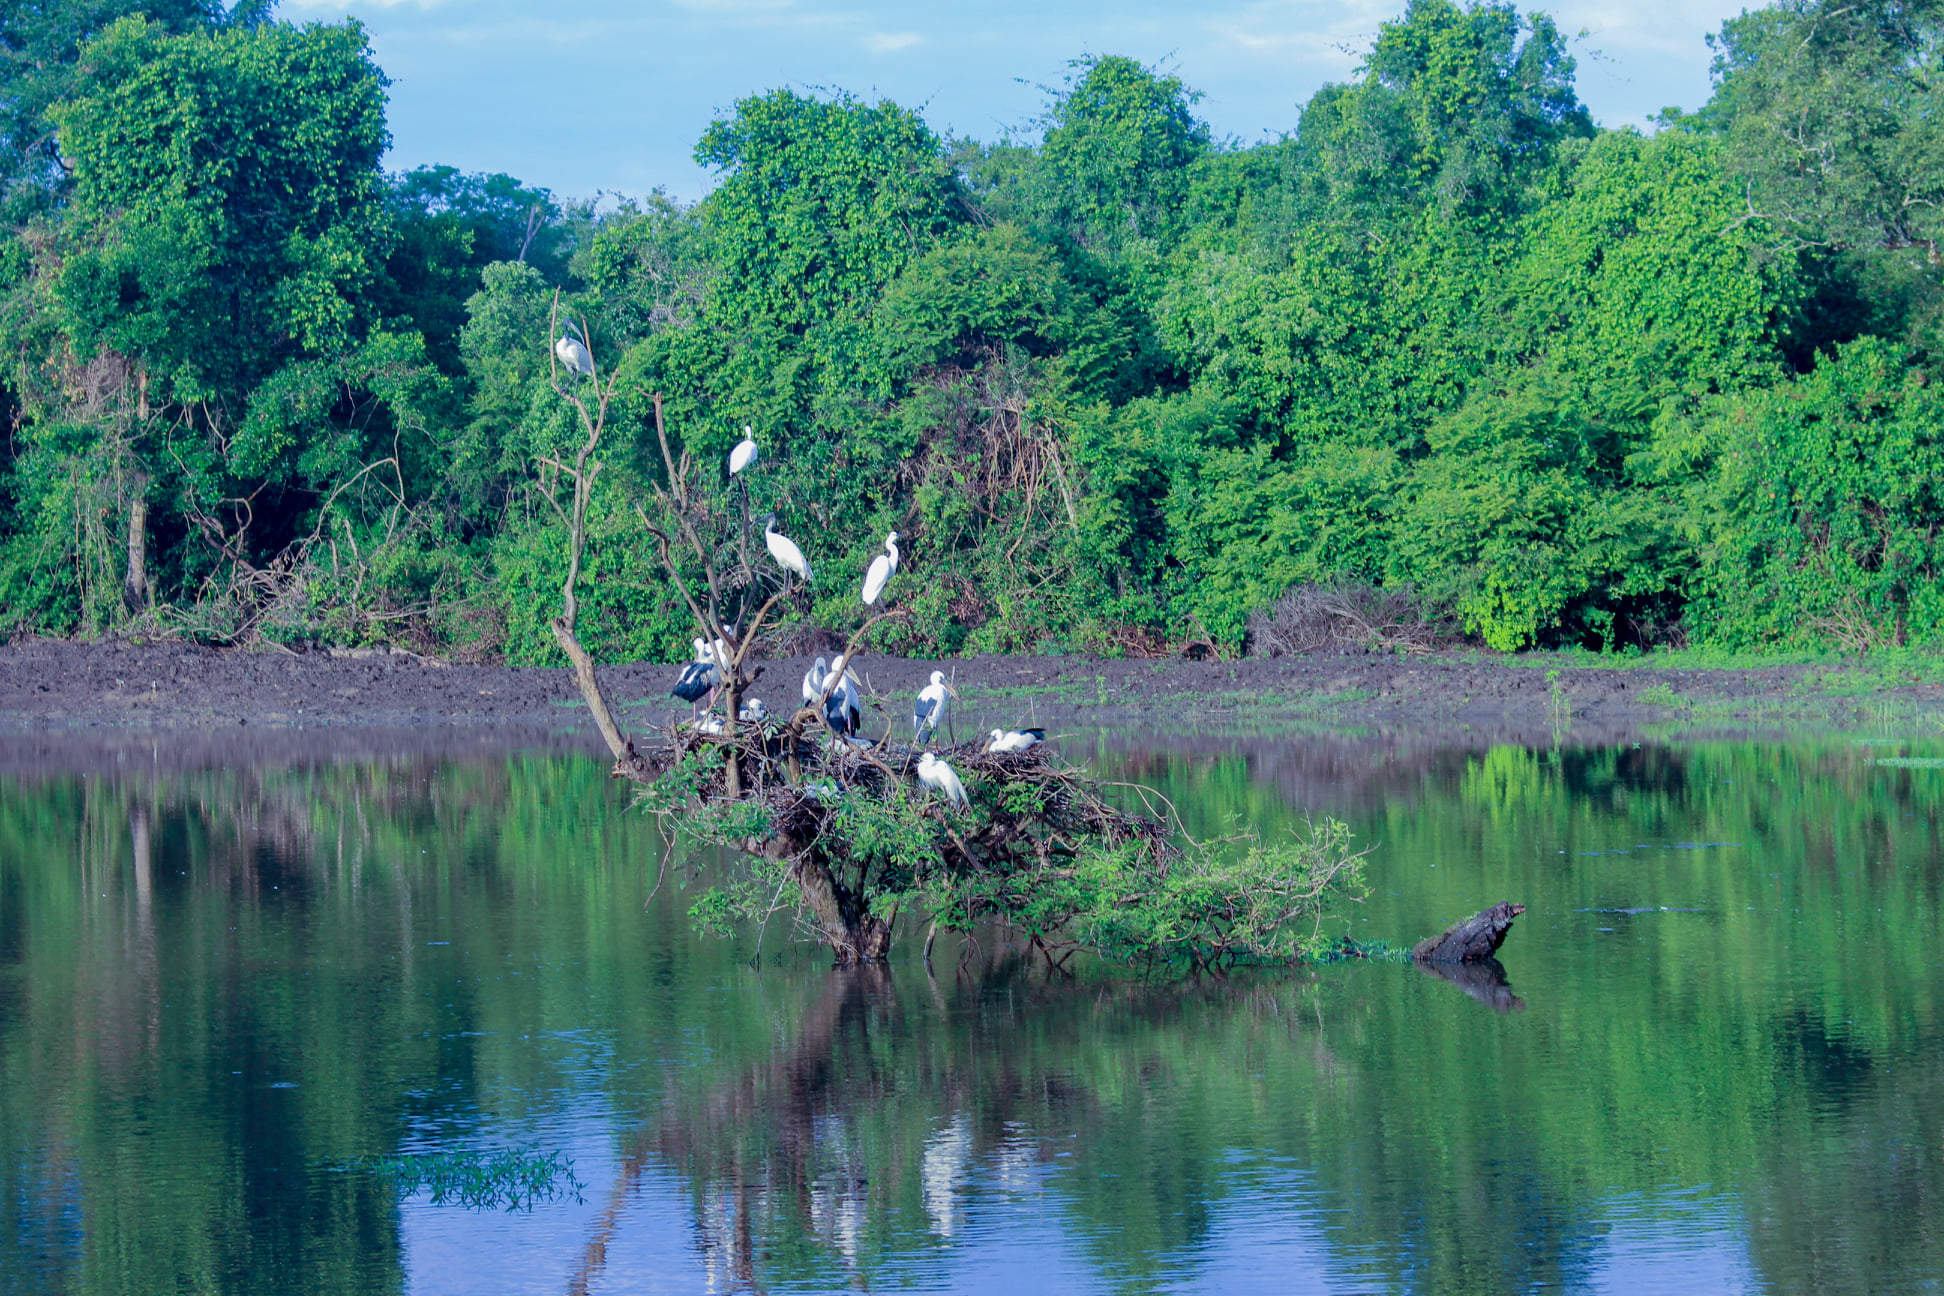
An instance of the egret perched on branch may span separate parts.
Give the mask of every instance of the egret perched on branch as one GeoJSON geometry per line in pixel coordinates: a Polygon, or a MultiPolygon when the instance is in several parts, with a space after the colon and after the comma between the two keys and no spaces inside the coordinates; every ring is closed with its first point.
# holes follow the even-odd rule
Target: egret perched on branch
{"type": "Polygon", "coordinates": [[[1045,741],[1045,730],[1038,728],[1002,732],[997,729],[990,730],[990,740],[984,749],[988,753],[1003,753],[1022,752],[1045,741]]]}
{"type": "Polygon", "coordinates": [[[554,345],[554,354],[561,364],[571,372],[584,376],[592,376],[594,372],[593,358],[587,347],[569,331],[563,334],[554,345]]]}
{"type": "Polygon", "coordinates": [[[730,475],[734,476],[753,466],[757,462],[759,455],[758,446],[754,440],[751,427],[745,424],[743,440],[731,450],[728,463],[730,475]]]}
{"type": "Polygon", "coordinates": [[[921,744],[946,720],[952,691],[946,683],[942,672],[933,671],[930,678],[930,684],[919,693],[914,706],[913,715],[915,742],[921,744]]]}
{"type": "Polygon", "coordinates": [[[956,773],[932,751],[926,751],[919,761],[916,772],[921,784],[942,792],[953,805],[965,805],[968,799],[962,782],[956,773]]]}
{"type": "Polygon", "coordinates": [[[805,705],[813,707],[819,705],[823,697],[827,668],[826,658],[819,656],[802,679],[802,697],[805,705]]]}
{"type": "Polygon", "coordinates": [[[767,548],[774,560],[784,569],[797,575],[807,584],[811,583],[811,570],[800,548],[790,539],[775,531],[776,516],[772,513],[766,518],[764,535],[767,548]]]}
{"type": "Polygon", "coordinates": [[[862,586],[862,601],[867,605],[874,605],[889,579],[896,572],[899,561],[899,552],[897,548],[898,533],[894,531],[888,534],[885,543],[886,552],[875,557],[869,566],[862,586]]]}

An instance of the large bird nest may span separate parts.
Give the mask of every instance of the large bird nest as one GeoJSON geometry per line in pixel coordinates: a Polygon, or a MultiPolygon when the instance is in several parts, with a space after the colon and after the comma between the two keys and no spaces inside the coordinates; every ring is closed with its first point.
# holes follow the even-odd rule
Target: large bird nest
{"type": "MultiPolygon", "coordinates": [[[[1112,790],[1061,760],[1042,744],[1023,752],[989,753],[976,743],[917,747],[888,739],[871,744],[834,735],[809,707],[785,721],[743,722],[716,734],[683,722],[660,732],[659,777],[643,787],[642,806],[701,843],[728,847],[780,871],[801,889],[813,933],[831,945],[843,962],[881,958],[898,905],[917,900],[946,929],[965,931],[989,919],[1027,926],[1030,940],[1051,951],[1072,946],[1061,934],[1083,901],[1070,885],[1078,870],[1108,854],[1148,875],[1166,875],[1182,840],[1170,806],[1147,788],[1124,788],[1141,813],[1116,803],[1112,790]],[[917,780],[919,758],[931,750],[957,773],[969,792],[962,807],[917,780]]],[[[754,884],[724,901],[737,915],[757,917],[765,888],[754,884]]]]}

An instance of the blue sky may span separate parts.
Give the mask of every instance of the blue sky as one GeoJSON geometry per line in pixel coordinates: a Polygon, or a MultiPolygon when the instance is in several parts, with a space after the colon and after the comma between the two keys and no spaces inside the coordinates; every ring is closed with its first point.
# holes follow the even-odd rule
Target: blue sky
{"type": "MultiPolygon", "coordinates": [[[[1042,3],[896,4],[870,0],[592,0],[544,6],[510,0],[284,0],[279,15],[292,22],[356,17],[364,23],[391,87],[392,168],[444,162],[469,171],[503,171],[567,197],[664,189],[687,200],[706,192],[711,178],[690,156],[700,132],[739,98],[780,86],[838,88],[919,108],[935,130],[988,139],[1028,125],[1076,56],[1121,53],[1174,72],[1205,94],[1198,108],[1219,135],[1252,141],[1293,127],[1299,105],[1324,82],[1348,77],[1382,22],[1401,13],[1405,1],[1224,0],[1042,3]]],[[[1609,2],[1564,4],[1551,10],[1574,41],[1581,98],[1603,125],[1638,124],[1669,103],[1693,109],[1708,97],[1706,36],[1742,4],[1653,0],[1623,6],[1609,2]]]]}

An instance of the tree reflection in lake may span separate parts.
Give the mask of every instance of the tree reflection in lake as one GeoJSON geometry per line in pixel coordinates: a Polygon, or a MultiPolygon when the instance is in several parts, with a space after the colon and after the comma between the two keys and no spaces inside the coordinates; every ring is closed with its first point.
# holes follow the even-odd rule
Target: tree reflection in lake
{"type": "Polygon", "coordinates": [[[1871,761],[1930,749],[1826,742],[1545,749],[1199,737],[1188,750],[1102,751],[1102,764],[1133,763],[1211,829],[1239,820],[1272,831],[1306,809],[1347,815],[1376,852],[1375,891],[1356,933],[1407,941],[1502,897],[1531,905],[1492,969],[1454,987],[1403,965],[1354,965],[1196,980],[1089,969],[1066,979],[989,937],[966,958],[833,975],[811,949],[747,966],[754,943],[697,939],[673,882],[652,898],[662,848],[648,819],[621,813],[596,761],[523,754],[14,778],[0,796],[0,1292],[249,1291],[628,1290],[638,1285],[775,1291],[934,1285],[963,1290],[1286,1288],[1494,1293],[1521,1287],[1873,1291],[1944,1280],[1944,1049],[1940,1049],[1944,776],[1871,761]],[[510,1215],[396,1200],[381,1181],[337,1168],[390,1153],[505,1149],[572,1155],[587,1199],[510,1215]]]}

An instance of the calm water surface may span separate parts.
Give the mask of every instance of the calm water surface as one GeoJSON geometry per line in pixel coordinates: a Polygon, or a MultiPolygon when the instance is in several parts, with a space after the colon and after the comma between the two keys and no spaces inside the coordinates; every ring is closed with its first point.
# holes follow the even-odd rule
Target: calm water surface
{"type": "Polygon", "coordinates": [[[1944,1280],[1943,748],[1937,739],[1527,747],[1202,736],[1130,751],[1123,740],[1069,740],[1068,755],[1165,790],[1206,833],[1241,823],[1279,832],[1307,812],[1344,816],[1372,851],[1373,896],[1350,919],[1356,935],[1406,941],[1502,898],[1530,905],[1502,954],[1508,983],[1451,984],[1410,966],[1360,964],[1222,981],[1047,975],[995,935],[922,966],[912,934],[887,971],[836,975],[781,922],[728,943],[692,935],[680,861],[659,887],[664,845],[592,758],[538,754],[179,771],[162,754],[112,770],[0,782],[0,1293],[832,1291],[1811,1292],[1935,1290],[1944,1280]],[[526,1209],[484,1208],[388,1180],[372,1161],[397,1153],[505,1153],[572,1166],[526,1209]]]}

